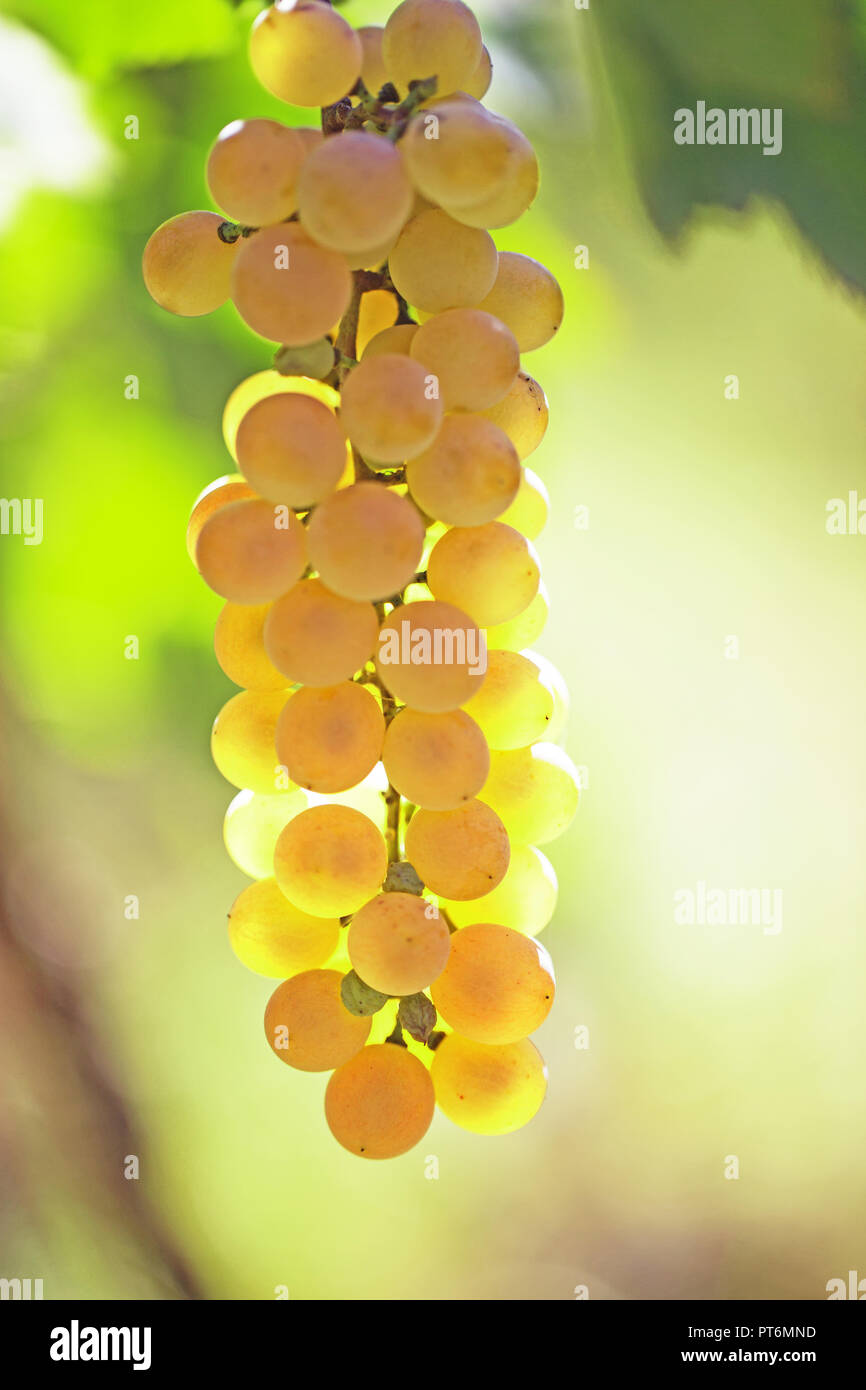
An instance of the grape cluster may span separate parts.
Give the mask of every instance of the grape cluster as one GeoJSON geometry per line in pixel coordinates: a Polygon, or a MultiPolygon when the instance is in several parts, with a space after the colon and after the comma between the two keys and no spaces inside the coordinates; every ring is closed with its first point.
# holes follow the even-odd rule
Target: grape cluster
{"type": "Polygon", "coordinates": [[[227,852],[252,881],[230,909],[229,934],[234,953],[254,972],[280,981],[265,1010],[266,1038],[279,1060],[304,1071],[332,1071],[325,1095],[326,1121],[342,1146],[369,1159],[400,1155],[424,1137],[437,1103],[450,1119],[475,1133],[504,1134],[531,1120],[546,1094],[546,1067],[529,1037],[547,1017],[555,992],[551,959],[535,938],[553,916],[558,889],[553,868],[539,849],[567,829],[579,802],[577,772],[558,746],[568,695],[551,663],[530,651],[549,611],[533,543],[548,518],[545,485],[524,463],[545,436],[548,403],[520,357],[552,340],[562,320],[563,298],[553,275],[528,255],[498,251],[490,232],[518,220],[537,195],[538,167],[531,145],[515,125],[482,105],[493,71],[476,19],[462,0],[403,0],[384,27],[354,28],[325,0],[279,0],[253,23],[249,60],[264,88],[289,104],[320,108],[315,128],[258,119],[236,121],[221,132],[207,160],[207,182],[218,211],[185,212],[156,229],[143,252],[144,282],[155,301],[179,315],[203,315],[230,299],[253,332],[276,345],[275,365],[244,380],[226,403],[222,432],[239,471],[212,483],[195,502],[186,541],[203,580],[225,601],[214,633],[217,661],[240,690],[215,718],[211,750],[220,773],[239,790],[224,819],[227,852]]]}

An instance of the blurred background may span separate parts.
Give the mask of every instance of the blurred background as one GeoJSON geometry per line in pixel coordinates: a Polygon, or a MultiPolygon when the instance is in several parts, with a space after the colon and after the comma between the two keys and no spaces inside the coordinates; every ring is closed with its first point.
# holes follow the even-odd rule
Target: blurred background
{"type": "MultiPolygon", "coordinates": [[[[231,468],[219,428],[226,395],[270,356],[227,306],[209,319],[175,320],[152,305],[140,283],[140,252],[152,228],[175,212],[207,205],[203,158],[221,126],[242,115],[310,123],[257,88],[244,56],[255,3],[155,0],[129,10],[94,0],[2,0],[0,10],[0,462],[3,498],[44,498],[44,541],[0,536],[2,913],[0,917],[0,1276],[42,1277],[45,1297],[271,1299],[278,1285],[298,1299],[625,1299],[824,1298],[827,1280],[865,1269],[864,940],[866,536],[827,533],[827,501],[866,491],[864,460],[866,3],[595,0],[587,11],[566,0],[477,0],[496,73],[488,104],[519,121],[539,147],[544,183],[535,208],[497,241],[546,261],[564,285],[568,319],[559,338],[525,361],[551,398],[551,432],[530,462],[552,491],[552,519],[539,544],[554,611],[538,647],[564,672],[573,696],[566,750],[585,771],[583,806],[569,835],[548,849],[562,881],[559,912],[542,938],[558,965],[557,1006],[536,1038],[551,1068],[548,1100],[529,1128],[501,1140],[469,1136],[438,1115],[422,1146],[392,1164],[361,1164],[330,1139],[321,1110],[325,1079],[280,1067],[266,1050],[260,1016],[273,984],[244,971],[228,948],[224,914],[246,881],[222,849],[221,820],[233,793],[209,762],[209,723],[233,690],[214,662],[210,640],[219,602],[196,578],[183,546],[188,509],[202,486],[231,468]],[[697,103],[783,108],[784,149],[676,147],[672,112],[697,103]],[[673,894],[699,884],[783,891],[783,927],[678,925],[673,894]]],[[[388,0],[350,0],[343,11],[354,23],[384,23],[388,0]]]]}

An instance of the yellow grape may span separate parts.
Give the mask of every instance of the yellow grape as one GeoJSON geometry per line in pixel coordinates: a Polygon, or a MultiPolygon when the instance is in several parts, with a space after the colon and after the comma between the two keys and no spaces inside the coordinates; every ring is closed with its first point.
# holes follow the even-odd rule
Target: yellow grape
{"type": "Polygon", "coordinates": [[[529,540],[535,540],[545,528],[550,515],[550,498],[547,488],[539,476],[530,469],[524,467],[518,492],[510,507],[498,517],[500,521],[518,531],[529,540]]]}
{"type": "Polygon", "coordinates": [[[299,211],[303,226],[319,244],[344,253],[358,252],[396,238],[412,209],[413,192],[401,150],[390,141],[377,134],[351,130],[335,138],[328,139],[308,156],[301,171],[298,186],[299,211]]]}
{"type": "Polygon", "coordinates": [[[411,122],[402,143],[408,171],[415,186],[427,200],[451,209],[463,203],[474,203],[495,193],[509,172],[512,155],[512,140],[507,126],[477,102],[465,98],[434,103],[422,110],[411,122]]]}
{"type": "Polygon", "coordinates": [[[547,844],[560,836],[568,829],[578,809],[580,787],[577,769],[565,753],[554,744],[541,743],[529,748],[491,753],[491,773],[480,795],[497,813],[505,825],[512,840],[518,843],[547,844]]]}
{"type": "Polygon", "coordinates": [[[410,355],[411,344],[418,329],[418,324],[402,324],[387,328],[379,332],[367,342],[362,351],[362,357],[363,361],[386,354],[410,355]]]}
{"type": "Polygon", "coordinates": [[[228,931],[231,946],[239,960],[251,970],[264,976],[284,980],[303,971],[318,969],[330,959],[339,944],[340,924],[338,919],[316,918],[302,912],[286,899],[273,878],[266,878],[248,885],[236,899],[229,913],[228,931]]]}
{"type": "Polygon", "coordinates": [[[208,186],[215,203],[234,221],[248,227],[259,227],[284,220],[297,210],[298,204],[298,177],[307,152],[296,132],[276,121],[264,119],[233,121],[221,131],[209,155],[206,173],[208,186]]]}
{"type": "Polygon", "coordinates": [[[321,402],[335,413],[339,402],[339,393],[325,383],[305,377],[284,376],[272,368],[254,374],[242,381],[230,395],[223,412],[222,429],[226,447],[236,461],[236,438],[240,423],[250,409],[261,400],[277,394],[299,394],[311,397],[321,402]]]}
{"type": "Polygon", "coordinates": [[[483,44],[481,57],[477,66],[464,88],[466,94],[480,101],[488,93],[493,77],[493,67],[491,56],[487,47],[483,44]]]}
{"type": "Polygon", "coordinates": [[[469,7],[460,0],[405,0],[394,11],[386,24],[383,41],[383,58],[390,79],[402,93],[408,91],[410,82],[436,76],[438,80],[437,92],[440,96],[463,89],[472,78],[480,62],[482,50],[481,32],[476,18],[469,7]]]}
{"type": "Polygon", "coordinates": [[[373,247],[368,247],[352,253],[347,253],[345,257],[350,270],[366,269],[375,271],[384,266],[388,259],[399,234],[399,228],[397,233],[373,247]]]}
{"type": "Polygon", "coordinates": [[[552,1006],[555,990],[553,966],[549,954],[536,940],[498,924],[477,924],[462,928],[452,936],[448,965],[432,987],[432,999],[437,1010],[456,1032],[474,1042],[502,1046],[520,1041],[536,1030],[544,1021],[552,1006]]]}
{"type": "Polygon", "coordinates": [[[215,212],[197,211],[178,215],[165,222],[153,232],[144,249],[142,261],[143,278],[148,292],[160,307],[180,316],[200,316],[214,311],[229,299],[233,267],[239,250],[239,243],[229,244],[219,238],[218,229],[225,220],[215,212]]]}
{"type": "Polygon", "coordinates": [[[529,209],[537,195],[539,184],[539,171],[537,158],[531,144],[524,134],[510,122],[503,121],[510,131],[512,143],[512,154],[507,176],[489,196],[468,204],[462,203],[453,209],[454,218],[474,228],[495,229],[511,225],[529,209]]]}
{"type": "Polygon", "coordinates": [[[310,686],[331,686],[352,678],[372,657],[377,644],[378,620],[375,608],[370,604],[343,598],[327,589],[319,579],[311,578],[302,581],[274,604],[265,625],[264,636],[266,652],[276,668],[284,673],[288,680],[310,686]]]}
{"type": "Polygon", "coordinates": [[[424,525],[417,510],[408,499],[376,482],[361,482],[334,494],[315,510],[307,527],[310,561],[327,587],[342,597],[380,601],[399,593],[414,577],[424,546],[424,525]]]}
{"type": "Polygon", "coordinates": [[[427,570],[429,586],[437,600],[460,604],[480,626],[486,627],[507,621],[525,610],[539,591],[540,573],[537,557],[532,546],[522,535],[500,522],[491,522],[484,526],[451,528],[436,544],[429,558],[427,570]]]}
{"type": "Polygon", "coordinates": [[[336,489],[347,465],[347,445],[343,429],[334,414],[320,401],[307,395],[282,393],[267,397],[253,406],[242,419],[236,437],[237,456],[242,471],[251,485],[264,499],[302,509],[316,505],[336,489]]]}
{"type": "Polygon", "coordinates": [[[213,760],[221,774],[236,787],[271,796],[279,791],[286,778],[278,766],[275,740],[277,721],[289,694],[285,691],[243,691],[230,699],[221,709],[214,722],[211,739],[211,749],[213,760]]]}
{"type": "Polygon", "coordinates": [[[432,441],[440,427],[443,407],[438,395],[430,392],[427,373],[421,364],[404,355],[392,353],[369,358],[349,373],[343,386],[341,405],[341,421],[351,441],[365,458],[377,464],[398,465],[422,452],[432,441]]]}
{"type": "Polygon", "coordinates": [[[433,1086],[426,1067],[405,1048],[387,1042],[367,1046],[336,1070],[328,1082],[325,1098],[325,1115],[330,1130],[339,1143],[351,1153],[370,1159],[385,1159],[399,1156],[412,1148],[424,1137],[431,1123],[435,1106],[433,1086]]]}
{"type": "Polygon", "coordinates": [[[376,662],[378,674],[389,691],[400,701],[424,713],[442,713],[459,708],[478,690],[486,669],[486,654],[482,636],[476,624],[459,608],[451,604],[421,601],[397,606],[380,628],[376,662]]]}
{"type": "Polygon", "coordinates": [[[504,878],[509,862],[509,839],[502,821],[487,805],[478,800],[471,800],[455,810],[442,812],[419,809],[410,820],[405,837],[406,856],[426,886],[441,897],[462,901],[471,900],[491,891],[504,878]]]}
{"type": "Polygon", "coordinates": [[[440,396],[446,410],[484,411],[497,404],[514,385],[520,367],[520,353],[513,335],[498,319],[480,310],[464,308],[447,310],[421,326],[412,343],[411,355],[438,379],[440,396]]]}
{"type": "Polygon", "coordinates": [[[341,997],[342,977],[337,970],[309,969],[286,980],[276,988],[266,1006],[264,1022],[266,1038],[277,1058],[296,1069],[313,1072],[332,1070],[347,1062],[363,1049],[370,1031],[370,1019],[355,1016],[346,1009],[341,997]]]}
{"type": "Polygon", "coordinates": [[[373,694],[359,684],[345,682],[332,687],[306,687],[291,695],[281,712],[276,732],[278,762],[286,766],[291,781],[308,790],[324,795],[348,790],[364,780],[379,760],[385,731],[384,715],[373,694]]]}
{"type": "Polygon", "coordinates": [[[229,602],[222,609],[217,620],[214,639],[215,652],[219,665],[231,681],[245,689],[259,691],[285,690],[289,683],[284,675],[275,668],[268,658],[264,645],[264,626],[271,605],[239,605],[229,602]]]}
{"type": "Polygon", "coordinates": [[[515,448],[503,431],[476,414],[453,414],[445,417],[441,429],[429,449],[409,462],[406,475],[410,491],[421,510],[429,516],[453,526],[478,526],[499,518],[517,498],[521,482],[521,467],[515,448]]]}
{"type": "Polygon", "coordinates": [[[486,642],[489,650],[507,650],[520,651],[533,645],[545,628],[549,614],[549,600],[546,588],[542,581],[535,597],[525,610],[509,621],[488,627],[485,632],[486,642]]]}
{"type": "Polygon", "coordinates": [[[498,255],[494,242],[486,231],[463,226],[441,209],[431,209],[412,218],[400,234],[389,259],[391,277],[399,292],[407,302],[428,313],[439,313],[448,309],[474,306],[482,301],[494,285],[498,264],[498,255]]]}
{"type": "Polygon", "coordinates": [[[280,834],[275,851],[274,872],[282,891],[301,909],[317,916],[344,916],[354,913],[379,891],[387,870],[388,859],[385,841],[381,831],[363,814],[346,806],[330,804],[311,807],[293,819],[280,834]]]}
{"type": "Polygon", "coordinates": [[[399,309],[396,297],[390,292],[385,290],[375,290],[365,294],[361,301],[356,342],[356,356],[360,359],[365,355],[365,351],[372,340],[393,329],[398,315],[399,309]]]}
{"type": "Polygon", "coordinates": [[[358,785],[344,792],[325,795],[314,793],[307,794],[310,805],[328,805],[337,804],[349,807],[362,813],[381,828],[385,826],[385,811],[383,795],[388,789],[388,785],[381,762],[358,785]]]}
{"type": "Polygon", "coordinates": [[[317,127],[293,127],[296,135],[301,141],[304,151],[305,156],[309,154],[321,145],[325,137],[320,125],[317,127]]]}
{"type": "MultiPolygon", "coordinates": [[[[297,223],[282,223],[263,229],[244,240],[235,262],[232,275],[232,298],[244,322],[263,338],[290,346],[307,345],[324,336],[335,322],[341,319],[349,304],[352,291],[352,277],[344,257],[312,240],[297,223]]],[[[317,150],[308,159],[316,158],[317,150]]]]}
{"type": "Polygon", "coordinates": [[[445,967],[450,949],[449,929],[434,906],[419,897],[404,893],[390,892],[380,894],[364,906],[355,916],[349,930],[348,949],[353,969],[368,986],[390,996],[407,996],[425,990],[445,967]]]}
{"type": "Polygon", "coordinates": [[[432,715],[404,707],[388,725],[382,751],[384,766],[390,782],[409,803],[429,810],[446,811],[455,809],[477,796],[489,776],[490,755],[485,738],[475,721],[460,709],[432,715]]]}
{"type": "Polygon", "coordinates": [[[383,51],[384,26],[369,25],[359,27],[356,32],[362,48],[362,58],[361,77],[369,93],[376,97],[389,80],[384,62],[383,51]]]}
{"type": "Polygon", "coordinates": [[[546,658],[537,653],[527,653],[538,667],[544,682],[552,691],[554,704],[551,718],[544,741],[554,743],[559,739],[566,725],[570,708],[570,695],[565,679],[557,668],[546,658]]]}
{"type": "Polygon", "coordinates": [[[524,460],[536,450],[542,441],[548,427],[549,413],[547,398],[541,386],[526,373],[520,372],[511,388],[498,403],[482,412],[486,418],[499,426],[513,442],[520,458],[524,460]]]}
{"type": "Polygon", "coordinates": [[[254,498],[256,494],[240,473],[222,477],[209,484],[200,494],[193,506],[188,525],[186,537],[187,549],[191,560],[196,564],[195,551],[199,535],[206,521],[212,515],[230,502],[254,498]]]}
{"type": "Polygon", "coordinates": [[[286,102],[300,106],[321,107],[333,104],[352,90],[361,72],[362,48],[355,31],[336,10],[315,0],[280,0],[255,18],[250,38],[249,51],[251,67],[257,79],[273,95],[286,102]]]}
{"type": "Polygon", "coordinates": [[[196,563],[202,577],[211,589],[225,599],[240,604],[258,605],[272,601],[291,588],[303,573],[306,566],[306,537],[304,529],[294,513],[262,500],[243,500],[230,503],[213,514],[202,527],[196,546],[196,563]]]}
{"type": "Polygon", "coordinates": [[[461,928],[478,923],[494,922],[533,937],[548,925],[555,913],[558,896],[558,880],[552,865],[539,849],[529,845],[512,845],[509,867],[501,883],[488,894],[472,902],[457,902],[443,898],[441,905],[457,928],[461,928]]]}
{"type": "Polygon", "coordinates": [[[562,291],[556,279],[543,264],[525,255],[509,252],[500,252],[497,277],[492,289],[479,307],[499,318],[514,334],[522,353],[542,347],[554,337],[561,325],[564,313],[564,301],[562,291]]]}
{"type": "Polygon", "coordinates": [[[547,1069],[539,1052],[528,1038],[504,1045],[492,1045],[475,1042],[453,1032],[441,1042],[434,1054],[431,1072],[437,1104],[446,1116],[461,1128],[477,1134],[500,1135],[513,1132],[527,1124],[537,1113],[545,1097],[547,1086],[547,1069]]]}
{"type": "Polygon", "coordinates": [[[297,790],[276,795],[260,795],[244,789],[234,797],[227,810],[223,827],[223,836],[227,851],[235,864],[250,877],[258,879],[271,877],[273,873],[274,851],[280,833],[293,817],[307,808],[307,798],[304,792],[297,790]]]}
{"type": "Polygon", "coordinates": [[[537,657],[530,653],[500,650],[489,652],[487,675],[483,687],[465,706],[466,711],[480,727],[492,751],[520,749],[543,739],[548,739],[555,706],[554,691],[537,657]]]}

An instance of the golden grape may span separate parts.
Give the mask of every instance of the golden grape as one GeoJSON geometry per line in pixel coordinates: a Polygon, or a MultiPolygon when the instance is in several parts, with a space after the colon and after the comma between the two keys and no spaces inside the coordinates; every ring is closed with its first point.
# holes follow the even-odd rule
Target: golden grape
{"type": "Polygon", "coordinates": [[[549,601],[546,588],[542,581],[535,597],[525,610],[509,621],[488,627],[484,633],[489,651],[506,650],[520,651],[533,645],[545,628],[549,614],[549,601]]]}
{"type": "Polygon", "coordinates": [[[453,217],[469,226],[477,228],[496,229],[511,225],[530,208],[537,195],[539,184],[539,171],[537,158],[530,142],[516,126],[499,118],[509,128],[512,144],[512,152],[508,174],[493,193],[470,204],[462,203],[453,209],[453,217]]]}
{"type": "Polygon", "coordinates": [[[238,959],[252,971],[271,978],[286,979],[301,972],[321,967],[331,958],[339,942],[340,920],[313,917],[300,911],[286,899],[273,878],[265,878],[246,887],[236,899],[229,913],[228,931],[231,946],[238,959]]]}
{"type": "Polygon", "coordinates": [[[308,807],[307,795],[299,790],[273,795],[258,795],[247,789],[238,792],[228,807],[224,820],[223,835],[225,846],[233,862],[248,876],[259,879],[273,876],[274,850],[280,833],[293,817],[308,807]]]}
{"type": "Polygon", "coordinates": [[[509,862],[509,839],[502,821],[482,801],[472,800],[455,810],[442,812],[418,809],[409,823],[405,837],[406,855],[424,884],[433,892],[445,898],[466,901],[490,892],[504,878],[509,862]]]}
{"type": "Polygon", "coordinates": [[[142,261],[143,278],[148,292],[160,307],[180,316],[200,316],[214,311],[229,299],[233,267],[239,250],[239,243],[229,244],[219,238],[218,229],[225,220],[215,212],[197,211],[178,215],[165,222],[153,232],[144,249],[142,261]]]}
{"type": "Polygon", "coordinates": [[[446,410],[485,411],[496,405],[514,385],[520,367],[520,353],[513,335],[498,319],[480,310],[464,308],[446,310],[422,325],[412,341],[411,355],[437,378],[441,397],[446,410]]]}
{"type": "Polygon", "coordinates": [[[404,707],[394,718],[386,731],[382,754],[385,770],[391,783],[409,803],[429,810],[446,811],[455,809],[478,795],[489,775],[490,756],[486,741],[476,722],[461,710],[430,714],[404,707]]]}
{"type": "Polygon", "coordinates": [[[545,528],[550,515],[550,499],[548,491],[541,478],[529,468],[523,468],[519,490],[511,506],[497,518],[503,523],[510,526],[530,540],[535,540],[545,528]]]}
{"type": "Polygon", "coordinates": [[[389,80],[384,62],[383,49],[384,27],[375,25],[360,26],[356,32],[362,48],[362,58],[361,77],[369,93],[376,97],[389,80]]]}
{"type": "Polygon", "coordinates": [[[368,986],[390,996],[407,996],[425,990],[445,967],[450,949],[449,929],[434,907],[422,898],[405,893],[389,892],[380,894],[356,913],[349,930],[348,949],[353,969],[368,986]]]}
{"type": "Polygon", "coordinates": [[[504,1045],[492,1045],[475,1042],[454,1032],[443,1040],[435,1051],[431,1072],[437,1104],[451,1121],[470,1132],[487,1135],[500,1135],[512,1132],[526,1125],[538,1111],[544,1099],[547,1085],[547,1070],[541,1055],[528,1038],[504,1045]]]}
{"type": "Polygon", "coordinates": [[[290,589],[303,574],[306,564],[306,537],[304,529],[293,512],[261,500],[243,500],[230,503],[213,514],[202,527],[196,546],[196,562],[203,579],[220,596],[234,603],[256,605],[270,602],[290,589]]]}
{"type": "Polygon", "coordinates": [[[558,894],[558,880],[552,865],[543,853],[533,846],[512,844],[508,870],[500,884],[489,893],[474,901],[460,902],[443,899],[441,905],[458,928],[478,923],[494,922],[533,937],[550,923],[556,909],[558,894]]]}
{"type": "MultiPolygon", "coordinates": [[[[232,271],[232,297],[238,311],[247,325],[263,338],[290,346],[304,346],[327,334],[332,325],[343,317],[351,299],[352,279],[345,258],[338,253],[316,243],[298,224],[285,222],[261,230],[243,241],[232,271]]],[[[317,150],[308,159],[317,158],[317,150]]]]}
{"type": "Polygon", "coordinates": [[[399,700],[424,713],[441,713],[459,708],[479,689],[486,670],[486,650],[479,628],[461,609],[451,604],[420,600],[397,607],[381,626],[376,657],[377,672],[388,690],[399,700]]]}
{"type": "Polygon", "coordinates": [[[437,92],[439,96],[463,89],[472,79],[481,59],[482,43],[478,22],[470,8],[459,0],[405,0],[392,13],[385,27],[383,42],[383,57],[389,78],[401,92],[407,92],[411,81],[437,76],[437,92]]]}
{"type": "Polygon", "coordinates": [[[411,212],[414,195],[401,150],[388,140],[366,131],[346,131],[337,138],[328,139],[308,156],[301,171],[298,186],[299,211],[302,223],[308,233],[320,244],[344,253],[358,252],[396,238],[411,212]]]}
{"type": "Polygon", "coordinates": [[[320,579],[310,578],[302,581],[274,604],[265,624],[264,637],[266,652],[276,668],[284,673],[288,680],[310,686],[332,686],[351,678],[372,658],[377,641],[378,620],[375,608],[370,604],[343,598],[327,589],[320,579]]]}
{"type": "Polygon", "coordinates": [[[389,260],[391,277],[399,292],[407,302],[429,313],[477,305],[491,290],[497,274],[498,256],[494,242],[486,231],[463,226],[441,209],[431,209],[413,217],[405,226],[394,247],[389,260]]]}
{"type": "Polygon", "coordinates": [[[187,549],[191,560],[196,564],[195,551],[199,535],[203,526],[210,516],[230,502],[254,498],[256,494],[240,473],[221,477],[210,484],[202,491],[193,506],[188,524],[186,539],[187,549]]]}
{"type": "Polygon", "coordinates": [[[275,876],[283,892],[301,909],[318,916],[346,916],[355,912],[379,891],[387,870],[388,857],[384,837],[378,828],[364,814],[345,806],[331,804],[311,807],[293,819],[282,832],[276,846],[274,865],[275,876]]]}
{"type": "Polygon", "coordinates": [[[405,1048],[387,1042],[367,1046],[335,1071],[328,1083],[325,1098],[325,1115],[330,1130],[339,1143],[351,1153],[370,1159],[386,1159],[405,1153],[423,1139],[431,1123],[435,1106],[433,1086],[428,1072],[422,1063],[405,1048]]]}
{"type": "Polygon", "coordinates": [[[206,173],[208,186],[214,201],[235,222],[250,227],[259,227],[284,220],[297,210],[298,202],[298,177],[307,153],[304,143],[294,130],[276,121],[263,119],[232,122],[221,131],[209,155],[206,173]]]}
{"type": "Polygon", "coordinates": [[[299,394],[311,397],[323,403],[334,413],[339,405],[339,393],[325,383],[305,377],[284,376],[272,368],[254,374],[242,381],[233,391],[229,397],[223,412],[222,429],[226,447],[236,461],[236,437],[241,421],[252,407],[265,398],[280,394],[299,394]]]}
{"type": "Polygon", "coordinates": [[[344,383],[341,404],[341,421],[350,439],[364,457],[376,464],[400,464],[422,452],[432,441],[440,427],[443,407],[438,395],[430,393],[427,373],[420,363],[403,354],[391,353],[368,358],[349,374],[344,383]]]}
{"type": "Polygon", "coordinates": [[[564,301],[561,288],[551,272],[539,262],[525,255],[511,252],[500,252],[497,279],[490,293],[478,307],[500,319],[513,332],[522,353],[542,347],[554,337],[561,325],[564,313],[564,301]]]}
{"type": "Polygon", "coordinates": [[[465,711],[479,724],[491,750],[521,749],[540,740],[548,738],[555,705],[554,691],[538,659],[530,653],[499,650],[489,652],[487,677],[482,688],[465,706],[465,711]]]}
{"type": "Polygon", "coordinates": [[[214,644],[217,661],[228,678],[244,689],[259,691],[286,690],[289,683],[284,675],[273,666],[264,647],[264,625],[271,605],[250,606],[227,603],[220,612],[215,629],[214,644]]]}
{"type": "Polygon", "coordinates": [[[310,969],[285,981],[277,987],[266,1006],[264,1022],[266,1038],[277,1058],[296,1069],[313,1072],[332,1070],[346,1063],[363,1049],[370,1031],[370,1019],[354,1016],[344,1006],[341,996],[342,975],[336,970],[310,969]]]}
{"type": "Polygon", "coordinates": [[[435,545],[428,562],[428,585],[437,599],[461,605],[480,626],[485,627],[508,621],[526,609],[539,590],[540,570],[534,549],[522,535],[500,522],[491,522],[484,526],[451,528],[435,545]]]}
{"type": "Polygon", "coordinates": [[[483,44],[481,57],[475,70],[464,86],[464,91],[470,96],[480,101],[488,93],[493,77],[493,67],[491,56],[487,47],[483,44]]]}
{"type": "Polygon", "coordinates": [[[362,351],[362,361],[386,354],[410,355],[411,344],[418,329],[418,324],[403,324],[393,326],[378,332],[368,341],[362,351]]]}
{"type": "Polygon", "coordinates": [[[414,577],[424,544],[424,525],[417,510],[408,499],[376,482],[361,482],[333,494],[312,515],[307,531],[310,561],[327,587],[342,597],[379,601],[399,593],[414,577]]]}
{"type": "Polygon", "coordinates": [[[358,684],[345,682],[332,687],[306,687],[291,695],[281,712],[276,732],[276,745],[279,762],[285,765],[292,781],[302,788],[321,794],[330,794],[348,790],[364,780],[379,760],[385,731],[385,724],[381,707],[370,691],[358,684]]]}
{"type": "Polygon", "coordinates": [[[513,442],[520,458],[524,460],[536,450],[542,441],[548,427],[549,413],[547,398],[541,386],[526,373],[520,372],[515,382],[507,393],[498,403],[482,412],[486,418],[499,426],[513,442]]]}
{"type": "Polygon", "coordinates": [[[492,753],[490,776],[480,796],[498,813],[515,843],[547,844],[563,834],[575,816],[579,804],[580,781],[577,769],[565,753],[554,744],[541,743],[529,748],[492,753]]]}
{"type": "Polygon", "coordinates": [[[512,140],[507,126],[477,102],[463,98],[433,103],[418,114],[410,124],[403,141],[403,149],[409,174],[415,186],[425,198],[450,210],[462,203],[475,203],[494,194],[509,172],[512,155],[512,140]]]}
{"type": "Polygon", "coordinates": [[[514,446],[502,430],[476,414],[452,414],[445,417],[438,435],[426,451],[409,462],[406,477],[411,492],[423,513],[453,526],[478,526],[499,518],[517,498],[521,483],[521,466],[514,446]]]}
{"type": "Polygon", "coordinates": [[[347,442],[340,423],[328,407],[309,395],[281,393],[266,397],[251,408],[242,419],[236,437],[237,458],[242,471],[251,485],[264,499],[302,509],[316,505],[337,488],[347,464],[347,442]]]}
{"type": "Polygon", "coordinates": [[[267,795],[276,794],[285,780],[278,765],[275,741],[277,721],[288,696],[288,691],[242,691],[227,702],[215,718],[211,738],[211,750],[214,763],[223,776],[236,787],[267,795]]]}
{"type": "Polygon", "coordinates": [[[451,951],[447,965],[432,987],[432,999],[437,1010],[456,1032],[475,1042],[491,1045],[507,1045],[524,1039],[541,1025],[551,1009],[555,991],[553,966],[549,954],[536,940],[498,924],[477,924],[462,928],[451,938],[451,951]]]}
{"type": "Polygon", "coordinates": [[[353,88],[361,72],[362,52],[361,43],[354,30],[336,10],[315,0],[277,0],[276,4],[256,16],[250,37],[249,52],[251,66],[256,77],[267,90],[283,101],[300,106],[323,107],[335,103],[353,88]]]}

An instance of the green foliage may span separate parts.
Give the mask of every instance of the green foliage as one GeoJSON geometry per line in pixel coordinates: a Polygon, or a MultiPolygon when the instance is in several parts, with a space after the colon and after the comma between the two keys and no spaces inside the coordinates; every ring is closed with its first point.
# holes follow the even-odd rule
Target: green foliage
{"type": "Polygon", "coordinates": [[[846,0],[789,0],[784,4],[755,4],[753,0],[730,0],[711,6],[680,0],[648,5],[641,0],[611,0],[593,9],[615,100],[629,138],[637,178],[655,223],[668,238],[676,236],[697,204],[720,204],[741,209],[753,194],[780,199],[833,268],[850,283],[866,290],[866,180],[863,173],[866,144],[866,53],[863,42],[864,4],[856,12],[846,0]],[[678,146],[673,141],[674,113],[680,107],[694,108],[698,100],[717,107],[782,107],[784,144],[779,156],[765,156],[760,146],[678,146]]]}

